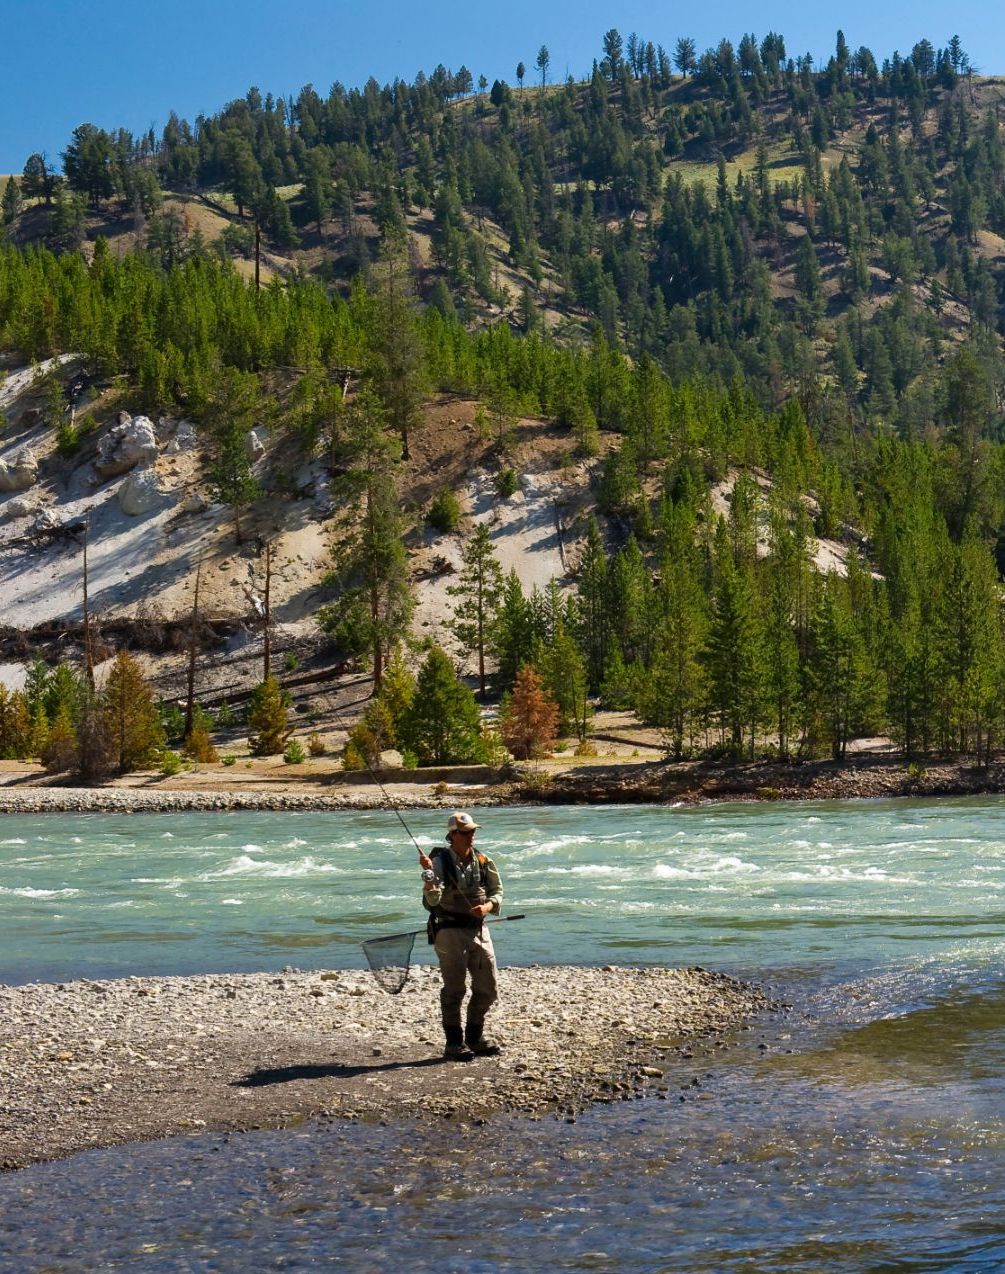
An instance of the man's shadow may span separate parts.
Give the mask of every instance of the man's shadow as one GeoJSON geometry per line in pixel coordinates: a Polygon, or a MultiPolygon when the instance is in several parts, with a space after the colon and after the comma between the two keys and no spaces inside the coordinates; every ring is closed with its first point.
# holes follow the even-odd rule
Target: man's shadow
{"type": "Polygon", "coordinates": [[[406,1069],[416,1069],[442,1065],[446,1059],[436,1056],[413,1061],[401,1061],[381,1063],[370,1065],[346,1065],[336,1063],[292,1066],[270,1069],[260,1069],[230,1083],[234,1087],[253,1088],[303,1080],[316,1080],[330,1078],[347,1079],[406,1069]]]}

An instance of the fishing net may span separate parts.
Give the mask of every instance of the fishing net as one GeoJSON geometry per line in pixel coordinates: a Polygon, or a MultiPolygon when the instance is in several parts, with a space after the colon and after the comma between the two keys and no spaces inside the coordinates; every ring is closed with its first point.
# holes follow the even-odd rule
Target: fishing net
{"type": "Polygon", "coordinates": [[[416,936],[421,930],[371,939],[361,944],[371,971],[383,990],[392,995],[400,993],[408,978],[411,956],[416,936]]]}

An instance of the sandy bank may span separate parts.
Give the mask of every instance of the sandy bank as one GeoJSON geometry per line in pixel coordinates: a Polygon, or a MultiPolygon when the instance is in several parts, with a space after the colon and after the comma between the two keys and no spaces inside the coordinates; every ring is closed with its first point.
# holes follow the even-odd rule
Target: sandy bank
{"type": "Polygon", "coordinates": [[[663,1071],[668,1059],[704,1055],[727,1045],[722,1036],[771,1006],[761,990],[703,969],[513,968],[501,970],[502,998],[489,1023],[506,1048],[501,1058],[453,1064],[442,1061],[438,1011],[439,971],[422,965],[397,997],[382,993],[369,973],[355,971],[128,979],[0,987],[0,1167],[9,1170],[91,1148],[196,1131],[285,1126],[311,1116],[376,1119],[484,1119],[499,1111],[568,1115],[592,1103],[624,1099],[648,1088],[667,1096],[663,1071]]]}

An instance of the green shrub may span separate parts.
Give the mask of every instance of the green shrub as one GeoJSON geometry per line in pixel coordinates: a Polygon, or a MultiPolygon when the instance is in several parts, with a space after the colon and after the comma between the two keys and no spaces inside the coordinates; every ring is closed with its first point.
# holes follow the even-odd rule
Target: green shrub
{"type": "Polygon", "coordinates": [[[233,766],[237,761],[237,756],[233,755],[227,755],[222,758],[221,763],[225,766],[233,766]]]}
{"type": "Polygon", "coordinates": [[[97,428],[97,423],[91,414],[85,414],[75,424],[69,420],[64,421],[57,427],[57,449],[60,455],[66,458],[72,457],[78,449],[83,440],[97,428]]]}
{"type": "Polygon", "coordinates": [[[58,427],[56,436],[58,453],[65,458],[69,458],[75,453],[79,444],[79,435],[76,426],[67,420],[58,427]]]}
{"type": "Polygon", "coordinates": [[[248,258],[252,256],[254,248],[254,236],[250,227],[228,224],[221,233],[217,242],[218,249],[223,256],[236,255],[248,258]]]}
{"type": "Polygon", "coordinates": [[[337,601],[319,608],[316,617],[321,628],[346,654],[360,657],[370,652],[372,633],[370,616],[365,599],[359,590],[353,590],[337,601]]]}
{"type": "Polygon", "coordinates": [[[223,728],[229,728],[235,724],[236,716],[234,709],[227,701],[223,701],[217,710],[216,720],[218,725],[223,728]]]}
{"type": "Polygon", "coordinates": [[[496,480],[496,490],[500,499],[508,499],[519,489],[519,480],[516,471],[510,467],[501,471],[496,480]]]}
{"type": "Polygon", "coordinates": [[[418,757],[413,751],[406,749],[401,754],[401,764],[403,769],[410,770],[418,769],[418,757]]]}
{"type": "Polygon", "coordinates": [[[429,524],[442,533],[449,533],[456,530],[460,520],[461,512],[460,504],[454,492],[448,488],[444,488],[436,497],[427,513],[427,520],[429,524]]]}
{"type": "Polygon", "coordinates": [[[299,665],[299,659],[295,652],[289,651],[284,658],[284,666],[287,672],[295,671],[299,665]]]}
{"type": "Polygon", "coordinates": [[[292,739],[288,742],[283,755],[283,759],[286,764],[291,765],[298,765],[304,763],[306,756],[303,746],[298,739],[292,739]]]}
{"type": "Polygon", "coordinates": [[[185,715],[176,703],[161,701],[158,705],[162,725],[166,737],[169,742],[174,742],[181,739],[185,724],[185,715]]]}
{"type": "Polygon", "coordinates": [[[161,754],[161,773],[168,777],[176,775],[181,772],[183,765],[183,761],[181,755],[175,751],[168,749],[161,754]]]}

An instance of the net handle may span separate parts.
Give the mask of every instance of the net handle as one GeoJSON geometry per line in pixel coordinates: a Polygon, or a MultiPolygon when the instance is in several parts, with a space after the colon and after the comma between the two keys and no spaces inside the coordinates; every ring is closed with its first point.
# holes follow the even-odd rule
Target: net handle
{"type": "MultiPolygon", "coordinates": [[[[423,929],[388,935],[383,935],[377,939],[368,939],[361,943],[362,946],[366,946],[367,942],[380,941],[391,941],[395,939],[401,939],[426,933],[426,928],[423,929]]],[[[526,918],[526,913],[521,913],[508,916],[495,918],[484,922],[490,924],[495,924],[522,920],[526,918]]]]}

